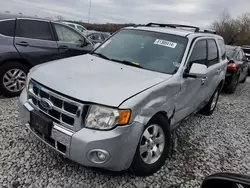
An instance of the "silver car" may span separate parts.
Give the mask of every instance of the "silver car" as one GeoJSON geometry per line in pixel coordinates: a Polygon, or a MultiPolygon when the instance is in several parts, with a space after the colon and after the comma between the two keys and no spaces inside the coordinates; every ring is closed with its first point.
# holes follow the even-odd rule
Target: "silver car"
{"type": "Polygon", "coordinates": [[[90,54],[54,61],[34,67],[29,72],[26,89],[22,92],[19,102],[21,118],[28,129],[42,141],[63,155],[74,161],[86,166],[103,168],[114,171],[120,171],[130,168],[136,175],[145,176],[156,172],[165,162],[170,150],[171,134],[182,120],[197,112],[206,115],[211,115],[215,109],[225,77],[227,63],[223,38],[208,31],[202,31],[198,28],[186,29],[186,26],[151,23],[145,26],[129,27],[121,30],[100,45],[90,54]]]}

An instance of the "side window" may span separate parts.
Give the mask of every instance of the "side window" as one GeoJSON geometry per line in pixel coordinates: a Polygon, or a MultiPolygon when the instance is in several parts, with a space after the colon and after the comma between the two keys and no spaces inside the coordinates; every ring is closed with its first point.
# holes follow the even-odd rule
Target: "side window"
{"type": "Polygon", "coordinates": [[[226,59],[226,53],[224,40],[220,39],[218,41],[221,53],[221,57],[223,60],[226,59]]]}
{"type": "Polygon", "coordinates": [[[236,56],[236,60],[240,60],[240,56],[239,51],[236,56]]]}
{"type": "Polygon", "coordinates": [[[241,61],[243,59],[243,55],[241,51],[238,51],[237,55],[236,56],[236,60],[241,61]]]}
{"type": "Polygon", "coordinates": [[[197,63],[207,65],[207,47],[206,40],[201,40],[197,42],[194,47],[188,63],[189,68],[191,67],[192,63],[197,63]]]}
{"type": "Polygon", "coordinates": [[[75,25],[71,24],[68,24],[70,27],[75,28],[75,25]]]}
{"type": "Polygon", "coordinates": [[[102,36],[99,34],[94,34],[90,36],[90,39],[95,40],[102,40],[102,36]]]}
{"type": "Polygon", "coordinates": [[[62,25],[56,24],[54,24],[55,28],[58,38],[59,41],[67,42],[72,43],[81,43],[85,40],[84,39],[82,36],[72,29],[62,25]]]}
{"type": "Polygon", "coordinates": [[[86,31],[82,26],[78,26],[77,24],[77,29],[82,32],[86,31]]]}
{"type": "Polygon", "coordinates": [[[51,29],[49,23],[49,22],[40,21],[34,20],[18,20],[16,35],[16,36],[20,37],[36,39],[47,40],[53,40],[51,29]]]}
{"type": "Polygon", "coordinates": [[[7,20],[5,21],[1,21],[0,24],[0,34],[3,35],[12,37],[14,36],[15,24],[15,20],[7,20]]]}
{"type": "Polygon", "coordinates": [[[110,37],[109,36],[108,34],[107,34],[102,34],[104,39],[104,40],[110,37]]]}
{"type": "Polygon", "coordinates": [[[211,66],[219,62],[218,51],[218,50],[215,40],[208,40],[208,66],[211,66]]]}

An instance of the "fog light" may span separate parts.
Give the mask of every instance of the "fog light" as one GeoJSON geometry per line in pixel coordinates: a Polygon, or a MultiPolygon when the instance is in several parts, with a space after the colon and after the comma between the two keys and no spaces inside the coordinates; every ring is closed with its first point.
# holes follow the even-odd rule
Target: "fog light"
{"type": "Polygon", "coordinates": [[[101,149],[92,149],[94,150],[90,150],[87,155],[88,160],[92,162],[92,163],[101,164],[105,163],[106,162],[110,159],[110,153],[109,155],[108,151],[101,149]]]}
{"type": "Polygon", "coordinates": [[[106,158],[105,154],[99,151],[97,153],[97,157],[102,161],[104,161],[106,158]]]}

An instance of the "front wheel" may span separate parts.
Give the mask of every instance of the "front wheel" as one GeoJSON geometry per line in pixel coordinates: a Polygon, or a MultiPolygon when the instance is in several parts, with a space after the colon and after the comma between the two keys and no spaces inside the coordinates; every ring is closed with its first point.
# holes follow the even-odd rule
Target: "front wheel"
{"type": "Polygon", "coordinates": [[[164,164],[166,159],[168,156],[170,149],[171,137],[170,133],[169,124],[166,117],[160,114],[157,114],[151,119],[146,127],[145,127],[140,139],[134,158],[131,167],[132,172],[136,175],[141,176],[147,176],[152,174],[159,170],[164,164]]]}

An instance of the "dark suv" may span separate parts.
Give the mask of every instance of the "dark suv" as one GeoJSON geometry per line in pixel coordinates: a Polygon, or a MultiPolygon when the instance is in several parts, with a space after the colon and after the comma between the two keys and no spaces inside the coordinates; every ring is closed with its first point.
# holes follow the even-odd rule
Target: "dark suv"
{"type": "Polygon", "coordinates": [[[66,25],[60,23],[34,18],[21,18],[10,15],[0,15],[0,93],[10,97],[19,95],[25,85],[27,74],[30,68],[36,65],[53,60],[74,56],[81,55],[90,52],[93,48],[92,43],[77,31],[66,25]]]}

